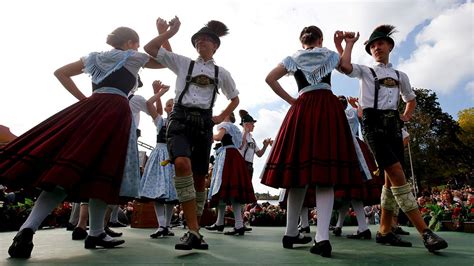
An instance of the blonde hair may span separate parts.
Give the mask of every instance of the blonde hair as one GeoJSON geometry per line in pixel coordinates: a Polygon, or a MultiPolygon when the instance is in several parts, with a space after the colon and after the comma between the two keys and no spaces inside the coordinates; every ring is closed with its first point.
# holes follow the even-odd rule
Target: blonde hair
{"type": "Polygon", "coordinates": [[[111,32],[107,37],[106,43],[117,49],[123,46],[127,41],[139,42],[139,37],[137,33],[137,32],[130,28],[126,27],[120,27],[111,32]]]}

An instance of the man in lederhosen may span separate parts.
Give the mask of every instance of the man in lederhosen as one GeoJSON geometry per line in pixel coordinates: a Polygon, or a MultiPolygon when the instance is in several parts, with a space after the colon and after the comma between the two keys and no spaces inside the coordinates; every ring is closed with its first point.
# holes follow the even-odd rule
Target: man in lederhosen
{"type": "MultiPolygon", "coordinates": [[[[182,205],[189,231],[181,238],[181,242],[175,245],[175,249],[187,250],[194,249],[207,249],[208,245],[203,240],[199,232],[199,221],[202,214],[206,198],[205,189],[205,177],[208,172],[213,126],[223,121],[237,106],[239,102],[238,93],[234,81],[228,71],[215,64],[213,57],[220,45],[219,37],[227,34],[228,30],[224,24],[218,21],[211,21],[192,36],[191,40],[199,55],[196,60],[168,51],[164,48],[157,49],[149,48],[156,44],[162,44],[178,32],[180,25],[180,20],[176,17],[169,22],[169,28],[144,47],[146,52],[153,56],[156,56],[156,60],[167,67],[177,75],[175,104],[168,120],[167,143],[171,161],[175,167],[175,185],[179,199],[182,205]],[[212,109],[219,87],[230,102],[224,110],[217,116],[212,116],[212,109]]],[[[159,17],[157,25],[163,22],[159,17]]]]}
{"type": "Polygon", "coordinates": [[[374,30],[365,44],[365,51],[372,56],[377,64],[371,67],[351,63],[351,55],[353,46],[359,37],[359,33],[337,31],[334,37],[337,50],[342,51],[342,38],[347,43],[342,55],[339,70],[351,77],[360,79],[361,88],[359,101],[363,110],[362,127],[363,134],[376,159],[379,168],[385,171],[385,184],[382,190],[381,201],[382,214],[379,232],[376,237],[377,243],[395,246],[411,247],[411,243],[403,240],[391,231],[391,222],[394,211],[398,204],[414,225],[422,237],[425,247],[431,252],[446,248],[448,243],[428,229],[418,210],[418,206],[410,186],[407,182],[403,169],[404,150],[402,136],[402,123],[410,120],[416,105],[415,94],[405,73],[393,69],[389,59],[390,53],[394,47],[394,40],[390,37],[396,27],[389,25],[381,25],[374,30]],[[400,95],[406,106],[403,114],[398,113],[398,104],[400,95]]]}

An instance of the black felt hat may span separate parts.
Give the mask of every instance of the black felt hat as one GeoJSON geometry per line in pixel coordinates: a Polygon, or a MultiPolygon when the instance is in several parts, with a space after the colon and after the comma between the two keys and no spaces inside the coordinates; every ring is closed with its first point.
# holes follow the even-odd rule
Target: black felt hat
{"type": "Polygon", "coordinates": [[[211,20],[202,28],[191,37],[191,40],[194,47],[196,46],[196,39],[201,35],[206,35],[210,37],[217,45],[218,48],[220,45],[220,37],[224,36],[228,34],[228,29],[226,25],[219,21],[213,20],[211,20]]]}
{"type": "Polygon", "coordinates": [[[395,31],[395,27],[391,25],[381,25],[376,28],[372,33],[369,38],[364,44],[365,44],[365,49],[368,54],[371,55],[370,48],[371,43],[377,40],[382,39],[387,40],[392,46],[393,48],[394,44],[394,40],[390,37],[395,31]]]}
{"type": "Polygon", "coordinates": [[[241,118],[241,121],[240,125],[243,125],[244,123],[251,122],[257,122],[257,120],[254,120],[252,116],[250,116],[246,110],[239,110],[239,114],[241,118]]]}

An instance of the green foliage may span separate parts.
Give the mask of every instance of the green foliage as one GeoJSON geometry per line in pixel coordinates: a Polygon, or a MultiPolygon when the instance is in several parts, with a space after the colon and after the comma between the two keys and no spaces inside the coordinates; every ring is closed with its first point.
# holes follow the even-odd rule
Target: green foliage
{"type": "MultiPolygon", "coordinates": [[[[418,182],[423,187],[432,186],[447,183],[449,179],[454,177],[462,180],[466,179],[472,171],[472,150],[458,138],[462,131],[458,123],[448,114],[442,111],[435,92],[425,89],[415,89],[417,106],[414,113],[412,120],[406,124],[410,137],[410,148],[413,162],[414,172],[418,182]]],[[[405,167],[407,176],[411,176],[409,167],[405,167]]],[[[403,103],[399,106],[402,113],[405,107],[403,103]]],[[[408,162],[408,154],[405,161],[408,162]]]]}

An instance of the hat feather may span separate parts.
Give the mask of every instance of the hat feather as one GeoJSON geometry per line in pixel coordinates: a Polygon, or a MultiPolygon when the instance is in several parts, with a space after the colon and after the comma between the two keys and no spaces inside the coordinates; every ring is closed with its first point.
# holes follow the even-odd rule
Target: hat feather
{"type": "Polygon", "coordinates": [[[215,20],[210,20],[205,26],[213,31],[216,35],[220,37],[224,36],[228,34],[229,30],[225,24],[219,21],[215,20]]]}
{"type": "Polygon", "coordinates": [[[395,30],[395,26],[386,24],[385,24],[377,27],[374,31],[376,31],[384,33],[388,36],[390,36],[394,33],[398,31],[395,30]]]}

